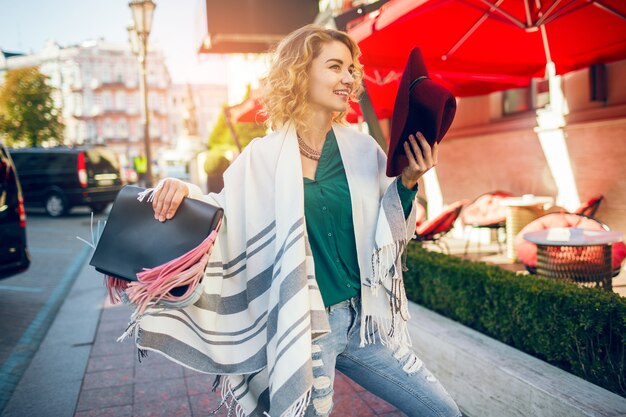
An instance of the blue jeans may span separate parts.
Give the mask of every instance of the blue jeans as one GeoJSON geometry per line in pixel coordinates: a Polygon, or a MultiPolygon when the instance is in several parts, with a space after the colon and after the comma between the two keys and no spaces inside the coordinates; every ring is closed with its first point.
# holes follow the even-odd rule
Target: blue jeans
{"type": "Polygon", "coordinates": [[[313,341],[313,366],[314,384],[311,401],[306,411],[305,417],[329,416],[332,410],[333,383],[336,369],[340,371],[372,393],[393,405],[410,417],[460,417],[461,413],[454,401],[439,382],[427,369],[419,358],[409,349],[395,352],[378,342],[360,348],[360,335],[361,307],[359,298],[356,297],[327,308],[332,332],[313,341]]]}

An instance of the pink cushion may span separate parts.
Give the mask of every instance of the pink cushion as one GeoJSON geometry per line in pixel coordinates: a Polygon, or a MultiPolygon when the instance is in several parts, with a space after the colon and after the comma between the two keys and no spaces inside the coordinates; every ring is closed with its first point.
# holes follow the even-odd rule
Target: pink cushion
{"type": "Polygon", "coordinates": [[[614,270],[620,267],[622,263],[626,257],[626,244],[623,242],[619,242],[612,245],[612,266],[614,270]]]}
{"type": "MultiPolygon", "coordinates": [[[[536,267],[537,263],[537,249],[536,244],[528,241],[523,238],[524,234],[535,231],[544,230],[550,228],[560,228],[573,227],[590,230],[605,230],[602,224],[593,219],[570,213],[553,213],[541,217],[526,225],[517,235],[514,242],[517,254],[517,258],[526,265],[532,267],[536,267]]],[[[613,256],[612,263],[612,268],[616,269],[620,267],[622,262],[626,256],[626,245],[622,242],[612,244],[612,252],[613,256]]]]}
{"type": "Polygon", "coordinates": [[[478,226],[488,226],[504,222],[506,217],[506,208],[501,203],[502,198],[511,197],[511,194],[504,192],[495,192],[480,196],[463,210],[462,217],[462,222],[467,225],[478,226]]]}

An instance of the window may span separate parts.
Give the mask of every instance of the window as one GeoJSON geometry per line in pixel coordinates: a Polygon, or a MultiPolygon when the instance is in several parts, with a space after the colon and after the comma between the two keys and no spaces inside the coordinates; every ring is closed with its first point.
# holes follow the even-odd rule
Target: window
{"type": "Polygon", "coordinates": [[[139,129],[138,124],[136,120],[130,120],[129,125],[129,137],[130,141],[134,141],[135,142],[139,140],[139,129]]]}
{"type": "Polygon", "coordinates": [[[111,81],[111,73],[110,66],[106,63],[102,63],[100,69],[101,76],[102,80],[102,82],[107,83],[111,81]]]}
{"type": "Polygon", "coordinates": [[[83,63],[82,66],[82,71],[83,77],[85,81],[86,82],[90,81],[91,77],[91,64],[87,63],[83,63]]]}
{"type": "Polygon", "coordinates": [[[126,93],[123,91],[119,91],[116,93],[115,108],[117,110],[122,110],[125,108],[126,102],[126,93]]]}
{"type": "Polygon", "coordinates": [[[114,135],[113,127],[111,119],[106,118],[104,122],[104,137],[109,138],[113,137],[114,135]]]}
{"type": "Polygon", "coordinates": [[[160,137],[160,133],[159,124],[153,120],[152,119],[150,123],[150,127],[149,131],[151,136],[156,138],[160,137]]]}
{"type": "Polygon", "coordinates": [[[82,116],[83,112],[83,98],[81,94],[76,93],[75,95],[74,93],[74,104],[75,108],[74,110],[74,114],[78,116],[82,116]]]}
{"type": "Polygon", "coordinates": [[[90,108],[93,106],[93,95],[91,94],[91,90],[85,90],[84,94],[82,95],[83,107],[87,112],[88,113],[90,108]]]}
{"type": "Polygon", "coordinates": [[[545,79],[533,79],[531,86],[532,100],[534,110],[535,109],[543,108],[550,104],[550,95],[549,80],[545,79]]]}
{"type": "Polygon", "coordinates": [[[158,80],[156,71],[153,69],[148,69],[147,80],[148,84],[150,85],[154,85],[158,83],[158,80]]]}
{"type": "Polygon", "coordinates": [[[93,96],[93,109],[91,114],[94,115],[98,114],[102,111],[102,107],[103,103],[102,100],[102,96],[101,94],[96,92],[93,96]]]}
{"type": "Polygon", "coordinates": [[[159,110],[158,103],[158,96],[154,93],[149,93],[148,98],[148,103],[150,110],[154,111],[158,111],[159,110]]]}
{"type": "Polygon", "coordinates": [[[107,111],[112,109],[113,107],[113,100],[111,92],[105,90],[102,94],[102,102],[103,110],[107,111]]]}
{"type": "Polygon", "coordinates": [[[92,122],[88,122],[87,125],[87,139],[92,140],[94,140],[96,137],[96,127],[94,123],[92,122]]]}
{"type": "Polygon", "coordinates": [[[138,83],[138,72],[137,65],[136,61],[133,60],[130,64],[126,66],[126,78],[127,82],[126,84],[130,86],[136,86],[138,83]]]}
{"type": "Polygon", "coordinates": [[[86,161],[88,169],[93,170],[97,172],[115,172],[119,171],[119,161],[117,155],[113,151],[105,149],[99,148],[85,151],[87,157],[86,161]]]}
{"type": "Polygon", "coordinates": [[[73,65],[72,67],[72,71],[75,85],[82,85],[82,80],[80,67],[77,65],[73,65]]]}
{"type": "Polygon", "coordinates": [[[124,69],[122,64],[118,62],[118,63],[115,64],[114,69],[115,77],[114,81],[117,82],[122,83],[123,81],[123,71],[124,69]]]}
{"type": "Polygon", "coordinates": [[[521,88],[506,90],[502,92],[503,115],[510,115],[525,112],[531,110],[531,96],[529,88],[525,87],[526,88],[521,88]]]}
{"type": "Polygon", "coordinates": [[[85,122],[79,122],[76,127],[77,127],[77,136],[76,138],[79,143],[84,143],[87,135],[87,127],[85,122]]]}
{"type": "Polygon", "coordinates": [[[64,114],[73,114],[75,109],[74,96],[73,94],[66,96],[64,100],[64,104],[63,111],[64,109],[64,114]]]}
{"type": "Polygon", "coordinates": [[[118,124],[118,131],[116,136],[120,138],[127,138],[128,136],[128,127],[127,122],[125,119],[121,119],[118,124]]]}

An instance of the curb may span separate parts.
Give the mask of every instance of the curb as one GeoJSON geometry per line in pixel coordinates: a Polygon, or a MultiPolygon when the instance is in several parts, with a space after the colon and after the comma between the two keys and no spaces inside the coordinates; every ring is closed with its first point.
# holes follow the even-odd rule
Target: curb
{"type": "Polygon", "coordinates": [[[409,302],[409,310],[412,317],[409,323],[409,329],[417,355],[424,360],[428,367],[442,382],[465,414],[469,416],[492,417],[525,417],[530,416],[553,417],[607,417],[626,416],[626,399],[618,395],[465,326],[416,304],[409,302]]]}
{"type": "MultiPolygon", "coordinates": [[[[38,336],[44,338],[29,364],[18,383],[3,412],[1,417],[40,417],[45,409],[45,415],[61,417],[74,415],[77,402],[90,353],[94,340],[106,292],[99,273],[87,264],[87,259],[93,249],[86,247],[77,256],[66,272],[67,280],[65,276],[54,292],[54,301],[44,307],[40,313],[49,320],[55,317],[46,335],[45,330],[38,336]]],[[[36,320],[37,324],[46,321],[36,320]]]]}

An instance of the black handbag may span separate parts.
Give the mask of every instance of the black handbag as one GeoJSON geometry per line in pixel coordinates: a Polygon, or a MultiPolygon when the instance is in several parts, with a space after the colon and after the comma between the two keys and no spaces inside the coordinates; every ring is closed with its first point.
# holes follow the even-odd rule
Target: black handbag
{"type": "MultiPolygon", "coordinates": [[[[114,202],[90,263],[98,271],[109,277],[109,290],[112,300],[116,300],[111,291],[111,286],[123,291],[129,286],[141,285],[141,274],[149,271],[157,271],[158,277],[151,278],[153,283],[155,279],[162,279],[164,274],[171,274],[173,263],[186,263],[175,272],[180,272],[190,264],[208,260],[208,253],[205,259],[202,253],[191,256],[199,248],[203,249],[199,252],[209,252],[224,214],[221,208],[196,200],[185,198],[172,219],[161,222],[155,219],[151,202],[139,200],[140,194],[146,195],[146,190],[139,187],[127,185],[120,190],[114,202]],[[213,240],[203,245],[211,235],[213,240]]],[[[165,291],[178,296],[188,290],[185,285],[168,289],[165,291]]]]}

